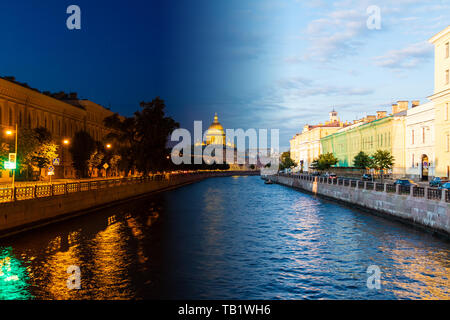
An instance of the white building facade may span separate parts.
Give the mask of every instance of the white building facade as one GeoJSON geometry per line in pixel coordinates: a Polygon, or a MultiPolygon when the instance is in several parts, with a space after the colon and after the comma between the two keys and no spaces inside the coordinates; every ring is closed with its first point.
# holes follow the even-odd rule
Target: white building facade
{"type": "Polygon", "coordinates": [[[405,166],[406,176],[412,179],[426,181],[432,178],[435,174],[435,149],[436,145],[435,128],[435,107],[433,101],[425,104],[419,105],[407,110],[407,114],[405,122],[406,129],[405,144],[405,166]]]}

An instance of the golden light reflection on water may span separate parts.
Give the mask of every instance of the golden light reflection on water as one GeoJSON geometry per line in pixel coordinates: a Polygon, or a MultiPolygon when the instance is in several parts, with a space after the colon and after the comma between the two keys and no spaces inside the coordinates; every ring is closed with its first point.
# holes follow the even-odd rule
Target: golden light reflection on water
{"type": "Polygon", "coordinates": [[[66,300],[76,299],[79,295],[79,290],[68,290],[67,285],[67,280],[69,276],[67,272],[67,268],[72,265],[81,266],[83,262],[80,256],[79,251],[77,246],[70,246],[67,251],[55,251],[55,245],[61,242],[61,238],[59,236],[49,243],[47,259],[45,261],[39,268],[32,268],[29,275],[31,279],[35,278],[40,279],[40,291],[45,293],[45,299],[66,300]]]}
{"type": "Polygon", "coordinates": [[[439,299],[450,300],[450,259],[449,261],[450,252],[439,252],[435,253],[409,246],[405,243],[399,242],[397,247],[392,249],[384,248],[386,250],[390,250],[390,254],[395,263],[399,275],[407,277],[408,281],[397,280],[390,277],[381,285],[390,285],[389,282],[392,281],[393,291],[396,296],[401,299],[407,298],[410,299],[439,299]]]}
{"type": "Polygon", "coordinates": [[[96,290],[95,299],[130,299],[134,297],[133,292],[130,287],[130,277],[128,267],[131,262],[127,253],[128,236],[124,229],[123,223],[110,224],[104,231],[99,232],[93,241],[93,257],[92,262],[93,266],[91,270],[96,283],[96,290]]]}

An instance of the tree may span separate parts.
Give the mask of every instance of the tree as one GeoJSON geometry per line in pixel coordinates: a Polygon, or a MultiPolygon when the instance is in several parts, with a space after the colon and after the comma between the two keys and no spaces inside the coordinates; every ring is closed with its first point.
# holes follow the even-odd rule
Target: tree
{"type": "Polygon", "coordinates": [[[89,160],[88,161],[88,165],[90,174],[88,175],[92,176],[93,169],[99,169],[101,166],[104,158],[104,154],[100,151],[97,148],[90,156],[89,160]]]}
{"type": "Polygon", "coordinates": [[[354,167],[361,169],[363,169],[370,168],[372,164],[372,160],[371,157],[362,151],[361,151],[354,157],[353,164],[354,162],[354,167]]]}
{"type": "Polygon", "coordinates": [[[111,170],[113,173],[113,175],[116,175],[118,170],[121,159],[121,156],[118,154],[113,154],[110,160],[109,159],[111,170]]]}
{"type": "Polygon", "coordinates": [[[136,121],[135,117],[120,117],[117,113],[104,119],[105,126],[113,130],[105,137],[110,141],[114,141],[116,153],[121,157],[117,165],[119,169],[124,171],[126,176],[135,167],[136,161],[136,154],[139,147],[137,142],[139,142],[136,130],[136,121]]]}
{"type": "Polygon", "coordinates": [[[96,149],[96,144],[92,137],[85,131],[79,131],[75,133],[69,151],[72,155],[73,165],[76,171],[77,177],[88,177],[88,162],[96,149]]]}
{"type": "Polygon", "coordinates": [[[285,152],[283,152],[280,158],[279,170],[287,169],[295,166],[296,165],[294,161],[291,159],[289,150],[285,152]]]}
{"type": "MultiPolygon", "coordinates": [[[[30,174],[33,170],[33,154],[39,146],[39,142],[36,137],[36,133],[33,129],[21,128],[18,134],[18,138],[17,163],[17,170],[23,174],[26,170],[26,178],[30,179],[31,175],[30,174]]],[[[9,142],[9,152],[14,152],[14,142],[9,142]]]]}
{"type": "Polygon", "coordinates": [[[381,179],[381,183],[383,183],[383,170],[387,169],[391,169],[393,165],[395,160],[394,158],[389,151],[385,150],[377,150],[372,156],[372,161],[371,168],[373,168],[377,170],[380,170],[381,179]]]}
{"type": "Polygon", "coordinates": [[[41,175],[42,169],[47,167],[51,165],[53,160],[58,157],[57,150],[58,146],[53,142],[51,134],[47,129],[43,127],[33,129],[34,137],[37,142],[35,149],[30,153],[31,159],[31,164],[34,166],[39,168],[40,177],[41,175]]]}
{"type": "Polygon", "coordinates": [[[166,147],[169,135],[177,128],[179,128],[179,124],[170,117],[165,115],[165,104],[163,100],[157,97],[150,102],[141,102],[141,106],[142,110],[135,113],[136,132],[138,139],[138,148],[135,149],[136,155],[136,165],[137,169],[146,175],[150,172],[164,170],[166,159],[166,147]]]}
{"type": "Polygon", "coordinates": [[[141,110],[136,112],[133,117],[123,118],[115,114],[103,120],[106,126],[114,131],[107,136],[107,139],[114,140],[117,149],[117,153],[120,157],[119,167],[124,170],[126,175],[134,167],[145,175],[150,172],[160,171],[167,168],[167,155],[166,148],[169,136],[175,129],[179,127],[179,124],[165,114],[165,104],[163,100],[157,97],[150,102],[140,102],[141,110]]]}
{"type": "Polygon", "coordinates": [[[327,154],[322,154],[316,159],[312,162],[311,167],[318,170],[322,171],[327,170],[333,165],[335,165],[338,163],[338,159],[335,157],[333,153],[325,153],[327,154]]]}

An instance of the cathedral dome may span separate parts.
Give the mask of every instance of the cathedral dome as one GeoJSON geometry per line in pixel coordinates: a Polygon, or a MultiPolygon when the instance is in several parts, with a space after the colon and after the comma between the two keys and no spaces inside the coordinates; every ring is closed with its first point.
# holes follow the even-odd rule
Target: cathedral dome
{"type": "Polygon", "coordinates": [[[225,133],[223,128],[218,119],[217,112],[214,117],[214,121],[213,122],[208,129],[206,133],[206,143],[209,144],[220,144],[225,145],[225,133]]]}

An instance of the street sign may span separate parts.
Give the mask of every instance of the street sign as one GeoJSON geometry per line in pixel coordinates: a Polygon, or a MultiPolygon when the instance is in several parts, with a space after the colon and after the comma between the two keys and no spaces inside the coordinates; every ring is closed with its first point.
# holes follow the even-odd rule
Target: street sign
{"type": "Polygon", "coordinates": [[[10,163],[14,163],[15,165],[16,161],[16,153],[9,153],[9,161],[10,163]]]}
{"type": "Polygon", "coordinates": [[[4,167],[5,169],[14,170],[16,169],[16,164],[15,162],[5,161],[4,163],[4,167]]]}
{"type": "Polygon", "coordinates": [[[60,159],[58,158],[54,158],[52,161],[53,165],[57,166],[60,165],[60,159]]]}
{"type": "Polygon", "coordinates": [[[109,168],[109,166],[106,162],[103,166],[103,167],[105,170],[109,168]]]}
{"type": "Polygon", "coordinates": [[[48,169],[48,174],[49,176],[54,175],[54,169],[56,169],[52,166],[49,166],[48,169]]]}

